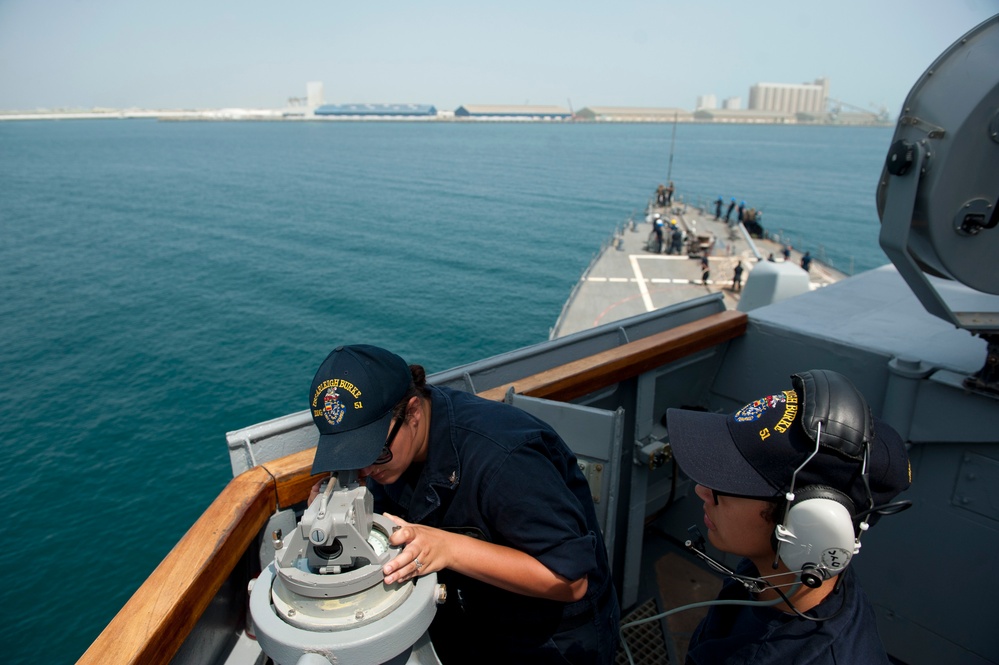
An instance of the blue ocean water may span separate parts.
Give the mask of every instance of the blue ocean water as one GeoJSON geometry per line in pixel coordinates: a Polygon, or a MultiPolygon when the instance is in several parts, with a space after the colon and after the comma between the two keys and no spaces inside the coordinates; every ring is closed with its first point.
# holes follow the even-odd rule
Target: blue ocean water
{"type": "Polygon", "coordinates": [[[8,536],[0,556],[0,599],[9,610],[0,626],[5,662],[71,662],[79,656],[230,478],[224,432],[305,408],[309,381],[322,358],[337,344],[363,342],[384,345],[433,372],[544,340],[578,277],[615,226],[642,210],[657,184],[672,176],[680,195],[699,200],[735,197],[763,210],[765,227],[790,234],[796,247],[820,251],[841,270],[861,271],[887,262],[878,247],[874,190],[892,130],[883,128],[679,125],[670,168],[671,126],[664,125],[92,121],[0,122],[0,495],[8,515],[8,536]]]}

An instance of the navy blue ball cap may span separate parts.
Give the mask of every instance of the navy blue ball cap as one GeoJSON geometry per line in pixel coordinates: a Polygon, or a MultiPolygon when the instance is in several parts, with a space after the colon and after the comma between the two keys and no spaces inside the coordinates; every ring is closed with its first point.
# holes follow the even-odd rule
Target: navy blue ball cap
{"type": "Polygon", "coordinates": [[[412,382],[411,373],[405,361],[399,356],[379,347],[367,345],[338,346],[331,352],[320,366],[312,382],[310,393],[310,411],[320,434],[312,470],[313,474],[331,471],[363,469],[377,459],[385,445],[394,406],[404,398],[412,382]]]}
{"type": "MultiPolygon", "coordinates": [[[[696,483],[722,492],[749,497],[767,498],[778,497],[788,491],[793,474],[816,448],[800,421],[801,407],[796,390],[786,390],[753,401],[730,415],[669,408],[666,421],[671,449],[680,467],[696,483]]],[[[877,507],[888,502],[911,484],[911,472],[906,448],[897,432],[881,420],[874,418],[874,436],[871,442],[868,470],[871,493],[869,498],[861,476],[862,463],[823,448],[797,475],[796,489],[812,485],[824,485],[840,490],[849,496],[858,510],[865,508],[871,498],[877,507]]]]}

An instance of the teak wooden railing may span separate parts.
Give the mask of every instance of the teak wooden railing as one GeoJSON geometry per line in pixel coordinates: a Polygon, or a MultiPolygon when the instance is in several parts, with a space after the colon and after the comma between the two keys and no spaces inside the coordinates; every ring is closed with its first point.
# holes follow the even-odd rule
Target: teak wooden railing
{"type": "MultiPolygon", "coordinates": [[[[314,451],[310,448],[255,467],[233,479],[146,580],[77,662],[89,665],[169,663],[238,562],[275,509],[290,506],[306,499],[313,482],[310,472],[314,451]]],[[[522,394],[561,401],[567,401],[639,375],[654,368],[744,335],[748,317],[740,312],[726,311],[479,393],[483,397],[500,401],[510,386],[522,394]]]]}

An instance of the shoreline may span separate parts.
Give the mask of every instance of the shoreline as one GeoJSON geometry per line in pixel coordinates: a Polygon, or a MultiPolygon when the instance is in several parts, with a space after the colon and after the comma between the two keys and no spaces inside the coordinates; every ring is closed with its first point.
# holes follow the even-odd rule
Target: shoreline
{"type": "Polygon", "coordinates": [[[801,121],[792,118],[768,119],[752,116],[744,118],[706,119],[669,119],[652,117],[640,119],[590,119],[572,118],[566,119],[526,116],[510,117],[506,116],[456,117],[450,114],[431,116],[323,116],[286,113],[282,111],[257,109],[217,109],[213,110],[133,110],[0,112],[0,121],[63,120],[128,120],[141,119],[162,121],[223,122],[385,122],[534,123],[557,124],[657,124],[746,125],[769,125],[835,127],[893,127],[895,122],[801,121]]]}

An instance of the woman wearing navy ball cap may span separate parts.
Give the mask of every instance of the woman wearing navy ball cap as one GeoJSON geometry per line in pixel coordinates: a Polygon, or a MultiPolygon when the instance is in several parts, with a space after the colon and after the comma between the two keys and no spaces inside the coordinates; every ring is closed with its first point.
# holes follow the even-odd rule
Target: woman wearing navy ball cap
{"type": "Polygon", "coordinates": [[[384,566],[385,582],[392,585],[435,571],[448,590],[446,603],[439,607],[430,630],[435,649],[443,663],[499,662],[510,663],[612,663],[616,652],[619,609],[588,483],[578,469],[576,458],[552,428],[520,409],[463,392],[427,384],[425,370],[378,346],[338,346],[319,367],[310,391],[310,408],[320,435],[312,473],[357,469],[375,498],[375,510],[382,511],[400,527],[391,536],[391,543],[404,549],[384,566]]]}

